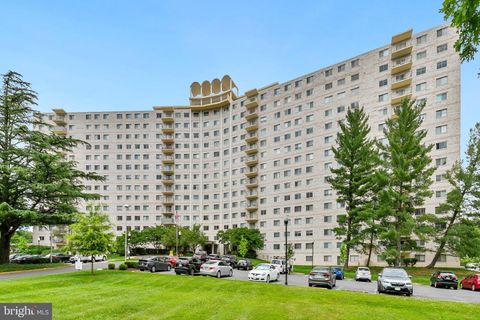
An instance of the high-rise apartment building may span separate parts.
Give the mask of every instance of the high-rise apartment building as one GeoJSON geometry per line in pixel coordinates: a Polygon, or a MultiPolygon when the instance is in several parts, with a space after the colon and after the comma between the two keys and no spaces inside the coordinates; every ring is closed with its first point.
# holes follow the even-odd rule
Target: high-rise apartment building
{"type": "MultiPolygon", "coordinates": [[[[336,239],[334,232],[337,216],[344,212],[344,205],[336,201],[335,193],[327,181],[335,162],[332,151],[340,122],[344,120],[347,108],[364,107],[369,116],[372,137],[382,140],[385,121],[403,98],[426,99],[426,106],[423,116],[423,127],[429,131],[425,142],[434,144],[431,156],[437,169],[434,174],[433,195],[416,213],[436,212],[438,205],[446,199],[448,184],[445,180],[445,172],[460,156],[460,61],[452,45],[457,38],[455,30],[444,25],[415,34],[411,30],[393,36],[389,44],[283,83],[275,83],[240,94],[230,76],[191,85],[190,104],[183,106],[161,106],[149,111],[93,112],[67,112],[62,109],[55,109],[44,117],[56,125],[55,132],[87,141],[90,145],[80,146],[74,154],[67,155],[83,170],[96,172],[105,177],[105,181],[88,183],[87,190],[103,195],[99,202],[109,215],[117,233],[121,234],[126,228],[139,230],[158,224],[200,225],[209,239],[208,251],[223,251],[216,238],[217,231],[239,227],[257,227],[265,237],[265,248],[258,253],[262,259],[284,254],[284,217],[290,218],[288,239],[294,245],[296,264],[338,264],[341,240],[336,239]]],[[[415,254],[419,265],[427,264],[434,254],[427,251],[415,254]]],[[[354,251],[349,259],[352,265],[365,263],[366,255],[354,251]]],[[[442,256],[438,265],[456,265],[459,259],[449,256],[442,256]]],[[[373,264],[383,264],[380,258],[374,255],[373,264]]]]}

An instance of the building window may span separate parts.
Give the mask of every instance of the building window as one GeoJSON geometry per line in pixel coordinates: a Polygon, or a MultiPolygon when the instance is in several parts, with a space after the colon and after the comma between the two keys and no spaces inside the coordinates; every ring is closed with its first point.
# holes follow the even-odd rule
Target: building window
{"type": "Polygon", "coordinates": [[[416,44],[418,45],[423,44],[427,42],[427,35],[423,35],[421,36],[416,38],[416,44]]]}
{"type": "Polygon", "coordinates": [[[439,28],[436,32],[438,38],[439,37],[443,36],[447,34],[447,29],[449,28],[445,27],[440,29],[439,28]]]}
{"type": "Polygon", "coordinates": [[[426,73],[426,67],[423,67],[416,69],[416,75],[418,76],[426,73]]]}
{"type": "Polygon", "coordinates": [[[448,45],[447,44],[444,44],[437,46],[437,53],[440,53],[446,51],[448,49],[448,45]]]}
{"type": "Polygon", "coordinates": [[[379,68],[379,72],[383,72],[388,70],[388,64],[382,64],[384,65],[380,65],[379,68]]]}
{"type": "Polygon", "coordinates": [[[437,69],[441,69],[447,67],[447,60],[442,60],[444,61],[437,62],[437,69]]]}

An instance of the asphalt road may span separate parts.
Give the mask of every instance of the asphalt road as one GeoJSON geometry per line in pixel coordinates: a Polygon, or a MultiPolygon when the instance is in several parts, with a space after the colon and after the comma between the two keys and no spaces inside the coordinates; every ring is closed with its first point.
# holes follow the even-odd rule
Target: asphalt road
{"type": "MultiPolygon", "coordinates": [[[[414,285],[414,298],[418,298],[471,303],[480,303],[480,291],[473,292],[469,290],[455,290],[451,289],[435,288],[423,285],[414,285]]],[[[75,271],[74,265],[68,265],[64,268],[36,270],[22,272],[6,273],[0,274],[0,280],[46,275],[67,273],[75,271]]],[[[358,282],[348,279],[343,280],[337,280],[336,287],[332,290],[339,290],[361,292],[372,294],[377,294],[376,282],[358,282]]],[[[288,276],[288,284],[292,286],[308,286],[308,276],[301,274],[292,274],[288,276]]],[[[234,270],[233,277],[224,279],[235,280],[248,281],[248,272],[241,270],[234,270]]],[[[95,269],[106,269],[108,262],[98,262],[93,264],[95,269]]],[[[284,285],[284,275],[280,275],[280,280],[265,285],[284,285]]],[[[83,263],[83,270],[90,270],[90,263],[83,263]]],[[[169,272],[160,272],[156,274],[167,274],[176,276],[173,270],[169,272]]],[[[316,287],[312,287],[311,290],[329,290],[322,288],[316,287]]]]}

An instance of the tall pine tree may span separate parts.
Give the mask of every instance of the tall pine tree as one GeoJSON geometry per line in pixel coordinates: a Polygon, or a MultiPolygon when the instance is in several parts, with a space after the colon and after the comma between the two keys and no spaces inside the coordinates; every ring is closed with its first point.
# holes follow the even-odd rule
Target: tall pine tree
{"type": "Polygon", "coordinates": [[[64,224],[70,222],[76,210],[77,202],[82,199],[96,199],[98,195],[86,193],[84,185],[85,180],[102,180],[99,176],[93,173],[86,173],[76,169],[76,163],[64,158],[63,153],[72,152],[79,142],[73,139],[52,134],[47,134],[34,130],[33,126],[42,124],[35,115],[36,113],[32,107],[36,105],[37,96],[28,83],[23,80],[20,74],[11,71],[3,75],[3,83],[0,93],[0,264],[9,262],[10,241],[16,230],[23,226],[64,224]]]}
{"type": "Polygon", "coordinates": [[[345,215],[341,215],[338,220],[339,226],[334,229],[336,236],[344,240],[345,246],[345,259],[344,266],[348,267],[350,252],[351,248],[361,243],[361,236],[360,229],[364,221],[363,221],[361,212],[368,201],[369,196],[372,185],[372,178],[376,165],[376,154],[374,150],[374,141],[369,138],[370,128],[368,125],[368,118],[362,108],[356,108],[347,110],[346,121],[340,124],[340,130],[337,135],[336,140],[337,146],[332,148],[338,167],[330,169],[333,175],[329,180],[329,183],[336,192],[338,201],[345,203],[346,211],[345,215]]]}
{"type": "Polygon", "coordinates": [[[470,130],[470,138],[467,147],[465,161],[456,162],[447,173],[446,177],[452,188],[448,193],[446,202],[439,206],[440,212],[446,212],[436,220],[437,231],[434,240],[438,245],[435,255],[428,267],[433,268],[449,243],[456,243],[458,238],[461,238],[459,233],[463,232],[473,220],[479,220],[480,198],[480,123],[477,123],[474,128],[470,130]]]}
{"type": "Polygon", "coordinates": [[[379,237],[385,250],[382,256],[394,262],[395,266],[400,266],[404,252],[417,249],[414,235],[419,239],[426,239],[424,223],[415,218],[415,208],[424,204],[425,198],[430,197],[432,193],[429,188],[432,183],[431,176],[436,168],[430,166],[432,160],[429,153],[434,145],[426,145],[424,140],[428,132],[420,128],[422,123],[421,116],[425,104],[405,99],[394,110],[394,114],[386,123],[385,135],[387,143],[378,143],[381,160],[381,168],[376,174],[379,184],[384,187],[378,192],[382,226],[385,227],[379,232],[379,237]]]}

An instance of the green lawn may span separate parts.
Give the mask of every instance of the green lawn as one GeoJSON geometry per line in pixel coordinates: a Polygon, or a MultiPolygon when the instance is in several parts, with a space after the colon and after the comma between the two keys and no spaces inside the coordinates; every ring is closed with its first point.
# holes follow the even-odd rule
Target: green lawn
{"type": "MultiPolygon", "coordinates": [[[[430,285],[430,275],[434,272],[438,270],[447,271],[451,271],[455,273],[460,281],[466,275],[473,272],[462,268],[437,268],[431,269],[415,267],[408,267],[404,269],[412,276],[412,282],[419,284],[430,285]]],[[[299,273],[308,274],[312,268],[311,265],[294,265],[294,272],[299,273]]],[[[355,275],[356,267],[350,267],[345,270],[345,278],[354,279],[355,275]]],[[[382,267],[370,267],[372,275],[372,281],[376,281],[378,273],[384,268],[382,267]]]]}
{"type": "Polygon", "coordinates": [[[55,263],[49,264],[51,263],[41,264],[17,264],[13,263],[11,264],[0,264],[0,273],[6,272],[19,271],[31,270],[49,268],[54,268],[65,267],[69,266],[69,264],[61,263],[55,263]]]}
{"type": "Polygon", "coordinates": [[[85,272],[7,280],[1,281],[0,302],[53,302],[53,319],[207,319],[369,319],[477,319],[480,312],[480,305],[470,304],[466,313],[467,305],[460,303],[423,300],[412,298],[328,290],[319,288],[297,287],[286,287],[279,285],[200,277],[163,275],[159,274],[115,271],[99,271],[93,276],[85,272]]]}

